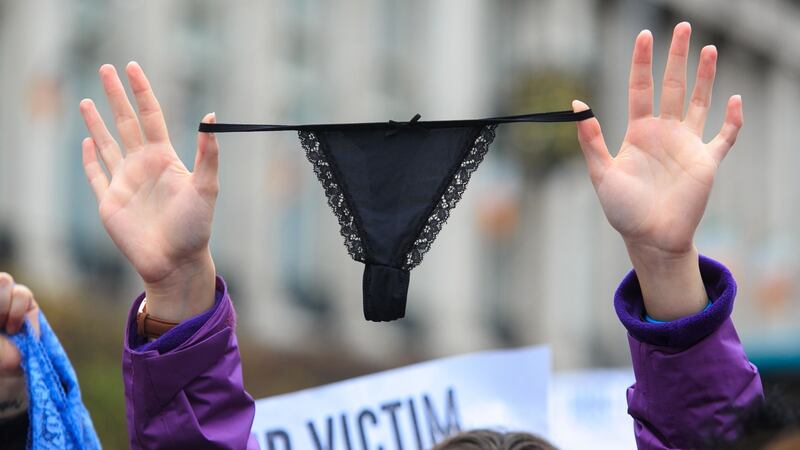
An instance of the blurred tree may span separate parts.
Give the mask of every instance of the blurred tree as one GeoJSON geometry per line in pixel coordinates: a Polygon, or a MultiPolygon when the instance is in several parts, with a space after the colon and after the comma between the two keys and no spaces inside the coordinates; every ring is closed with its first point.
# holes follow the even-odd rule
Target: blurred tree
{"type": "MultiPolygon", "coordinates": [[[[542,176],[566,160],[580,154],[580,150],[577,141],[574,123],[553,123],[539,126],[518,126],[508,127],[500,137],[504,141],[501,147],[507,150],[522,166],[527,180],[535,182],[542,176]]],[[[514,77],[509,93],[502,102],[500,110],[515,114],[564,110],[570,109],[572,100],[581,99],[591,104],[587,83],[571,74],[555,70],[525,72],[514,77]]]]}

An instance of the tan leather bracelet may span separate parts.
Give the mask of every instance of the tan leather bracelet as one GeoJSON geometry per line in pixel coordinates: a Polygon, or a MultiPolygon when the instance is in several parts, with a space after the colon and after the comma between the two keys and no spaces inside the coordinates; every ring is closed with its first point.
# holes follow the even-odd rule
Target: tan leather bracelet
{"type": "Polygon", "coordinates": [[[137,325],[137,334],[148,339],[156,339],[171,329],[178,325],[178,323],[165,321],[154,317],[148,314],[146,308],[146,303],[147,299],[145,298],[140,304],[136,319],[137,325]]]}

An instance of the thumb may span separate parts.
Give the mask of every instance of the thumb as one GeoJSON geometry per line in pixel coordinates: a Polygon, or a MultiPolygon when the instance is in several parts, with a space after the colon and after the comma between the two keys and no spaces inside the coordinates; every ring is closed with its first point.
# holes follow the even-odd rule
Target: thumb
{"type": "Polygon", "coordinates": [[[20,373],[21,369],[21,356],[17,347],[4,335],[0,335],[0,375],[7,375],[20,373]]]}
{"type": "MultiPolygon", "coordinates": [[[[588,167],[590,175],[593,181],[602,173],[605,168],[612,160],[612,158],[605,143],[600,124],[596,117],[591,118],[576,122],[578,131],[578,139],[588,167]]],[[[573,112],[581,112],[589,109],[589,106],[579,100],[573,100],[572,104],[573,112]]]]}
{"type": "Polygon", "coordinates": [[[734,95],[729,99],[724,122],[720,131],[713,140],[709,144],[712,154],[718,162],[722,161],[735,143],[739,132],[743,124],[742,99],[740,95],[734,95]]]}
{"type": "MultiPolygon", "coordinates": [[[[199,186],[207,192],[212,192],[216,195],[218,188],[219,146],[215,134],[198,132],[197,149],[194,170],[194,176],[199,186]]],[[[211,112],[202,119],[202,123],[216,123],[215,113],[211,112]]]]}

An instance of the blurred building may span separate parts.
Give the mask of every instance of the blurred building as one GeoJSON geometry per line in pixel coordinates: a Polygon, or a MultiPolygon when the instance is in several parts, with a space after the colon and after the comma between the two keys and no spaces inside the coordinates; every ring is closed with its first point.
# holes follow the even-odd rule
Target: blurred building
{"type": "MultiPolygon", "coordinates": [[[[690,75],[702,43],[716,43],[721,55],[707,137],[716,134],[727,97],[738,92],[744,96],[746,124],[736,148],[724,163],[697,240],[700,250],[729,264],[741,284],[736,323],[756,353],[792,342],[800,312],[799,271],[800,180],[795,175],[800,159],[794,134],[800,96],[800,7],[792,1],[586,0],[413,0],[401,2],[365,0],[171,1],[34,0],[0,3],[0,90],[5,108],[0,109],[0,236],[12,243],[19,270],[29,282],[51,289],[98,289],[127,302],[139,289],[137,280],[104,233],[80,166],[80,143],[85,133],[77,108],[80,98],[91,97],[108,113],[96,71],[101,63],[138,60],[147,72],[166,113],[174,144],[186,163],[192,164],[196,124],[207,111],[216,111],[219,121],[281,123],[405,120],[419,111],[425,120],[480,117],[548,109],[568,109],[570,98],[587,95],[601,121],[610,147],[619,146],[626,126],[627,79],[632,41],[641,28],[650,28],[656,37],[656,80],[660,78],[673,24],[690,19],[694,29],[690,75]]],[[[350,260],[324,195],[293,133],[222,135],[222,185],[212,242],[217,267],[231,284],[243,329],[276,346],[292,349],[346,349],[380,362],[456,353],[499,346],[546,342],[553,345],[556,368],[624,364],[628,357],[624,331],[614,315],[611,295],[630,265],[620,238],[604,221],[575,142],[555,145],[544,125],[507,125],[424,262],[412,272],[407,318],[394,324],[366,323],[361,312],[361,265],[350,260]],[[548,153],[543,156],[525,142],[538,142],[548,153]]]]}

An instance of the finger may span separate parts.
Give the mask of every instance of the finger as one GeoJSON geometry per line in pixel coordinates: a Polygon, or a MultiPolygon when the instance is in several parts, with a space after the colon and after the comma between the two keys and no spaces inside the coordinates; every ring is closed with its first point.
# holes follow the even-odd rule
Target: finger
{"type": "Polygon", "coordinates": [[[8,273],[0,272],[0,330],[5,328],[8,316],[11,301],[14,282],[13,278],[8,273]]]}
{"type": "Polygon", "coordinates": [[[653,111],[653,87],[652,64],[652,53],[653,39],[650,30],[643,30],[636,38],[633,54],[629,82],[629,119],[633,120],[644,117],[651,116],[653,111]]]}
{"type": "Polygon", "coordinates": [[[118,166],[122,159],[122,155],[119,146],[108,130],[94,103],[91,99],[85,99],[80,102],[80,110],[87,128],[92,138],[99,148],[100,156],[110,173],[113,174],[118,166]]]}
{"type": "Polygon", "coordinates": [[[0,375],[16,374],[21,372],[21,355],[18,348],[5,336],[0,335],[0,375]]]}
{"type": "MultiPolygon", "coordinates": [[[[218,142],[214,133],[206,133],[200,132],[198,135],[197,150],[193,175],[198,185],[205,191],[216,195],[218,188],[219,147],[218,142]]],[[[201,121],[205,123],[216,123],[215,113],[213,112],[206,115],[201,121]]]]}
{"type": "Polygon", "coordinates": [[[29,288],[23,285],[17,284],[13,290],[11,304],[9,310],[8,318],[5,329],[6,329],[7,333],[12,334],[19,332],[24,322],[25,316],[32,306],[33,294],[29,288]]]}
{"type": "Polygon", "coordinates": [[[31,325],[36,336],[39,336],[40,332],[39,314],[40,310],[38,304],[34,298],[31,303],[28,312],[25,314],[28,320],[31,325]]]}
{"type": "Polygon", "coordinates": [[[702,136],[702,134],[710,104],[712,91],[716,72],[717,50],[715,46],[711,45],[704,47],[701,51],[694,89],[689,105],[685,121],[687,125],[699,135],[702,136]]]}
{"type": "Polygon", "coordinates": [[[84,170],[85,174],[98,202],[100,202],[109,185],[109,181],[98,160],[96,147],[92,138],[86,137],[82,143],[82,157],[84,170]]]}
{"type": "MultiPolygon", "coordinates": [[[[578,139],[586,161],[591,179],[594,183],[599,178],[612,159],[604,140],[604,139],[599,121],[594,117],[588,119],[576,122],[578,130],[578,139]]],[[[572,102],[573,112],[579,112],[589,109],[588,105],[578,100],[572,102]]]]}
{"type": "Polygon", "coordinates": [[[722,161],[736,141],[739,131],[743,124],[742,100],[740,95],[734,95],[728,100],[726,115],[725,119],[720,131],[717,135],[709,144],[709,149],[718,162],[722,161]]]}
{"type": "Polygon", "coordinates": [[[168,142],[169,138],[165,120],[161,109],[148,80],[139,64],[133,61],[126,66],[126,72],[138,106],[139,116],[144,134],[148,141],[158,143],[168,142]]]}
{"type": "Polygon", "coordinates": [[[139,124],[133,108],[128,98],[121,81],[118,76],[115,67],[109,64],[104,64],[99,70],[100,77],[114,116],[117,128],[120,134],[121,141],[127,152],[135,151],[143,146],[143,141],[139,124]]]}
{"type": "Polygon", "coordinates": [[[660,116],[666,118],[674,118],[681,119],[683,114],[686,86],[686,70],[691,30],[691,25],[687,22],[681,22],[675,27],[670,48],[663,81],[660,109],[660,116]]]}

